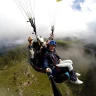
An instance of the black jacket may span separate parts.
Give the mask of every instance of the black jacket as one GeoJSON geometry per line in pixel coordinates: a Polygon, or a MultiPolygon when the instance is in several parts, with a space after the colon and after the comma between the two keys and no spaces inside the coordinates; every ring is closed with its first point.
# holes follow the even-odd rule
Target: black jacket
{"type": "Polygon", "coordinates": [[[44,68],[46,71],[46,68],[50,68],[53,69],[53,67],[57,64],[59,64],[59,59],[61,59],[58,55],[55,50],[53,51],[49,51],[49,50],[45,52],[44,57],[44,68]]]}

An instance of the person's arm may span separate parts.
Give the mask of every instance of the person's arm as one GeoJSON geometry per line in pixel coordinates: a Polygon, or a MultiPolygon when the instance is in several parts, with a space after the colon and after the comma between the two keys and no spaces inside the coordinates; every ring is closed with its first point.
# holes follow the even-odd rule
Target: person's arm
{"type": "Polygon", "coordinates": [[[28,45],[28,49],[31,50],[32,50],[33,46],[32,45],[28,45]]]}
{"type": "Polygon", "coordinates": [[[50,72],[51,69],[49,68],[48,63],[48,58],[46,54],[44,56],[44,68],[46,72],[50,72]]]}
{"type": "Polygon", "coordinates": [[[59,59],[59,63],[63,60],[59,59]]]}
{"type": "Polygon", "coordinates": [[[54,40],[54,34],[50,34],[50,37],[47,39],[51,40],[54,40]]]}
{"type": "MultiPolygon", "coordinates": [[[[58,57],[59,60],[59,64],[62,60],[61,57],[56,53],[57,59],[58,57]]],[[[56,51],[55,49],[55,53],[56,51]]]]}
{"type": "Polygon", "coordinates": [[[48,59],[46,54],[44,54],[44,69],[47,70],[45,69],[49,67],[48,64],[48,59]]]}
{"type": "Polygon", "coordinates": [[[28,49],[31,50],[33,47],[33,40],[34,39],[30,40],[29,41],[28,49]]]}
{"type": "Polygon", "coordinates": [[[60,57],[60,56],[57,55],[58,60],[59,58],[59,63],[62,61],[60,57]]]}

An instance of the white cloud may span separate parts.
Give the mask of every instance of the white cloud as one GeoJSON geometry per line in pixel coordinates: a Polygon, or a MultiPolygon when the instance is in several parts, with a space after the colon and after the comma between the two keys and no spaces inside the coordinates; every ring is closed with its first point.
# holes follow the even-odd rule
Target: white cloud
{"type": "Polygon", "coordinates": [[[96,14],[96,0],[84,0],[84,3],[81,3],[82,12],[83,11],[88,11],[95,12],[96,14]]]}
{"type": "MultiPolygon", "coordinates": [[[[35,0],[35,15],[36,19],[37,31],[43,34],[42,32],[46,31],[47,36],[50,32],[51,30],[51,24],[54,23],[55,23],[55,36],[61,36],[58,34],[61,34],[62,36],[67,35],[82,34],[88,36],[89,32],[90,34],[89,30],[90,26],[87,24],[91,23],[91,25],[95,23],[95,22],[92,21],[96,21],[96,0],[84,0],[83,4],[82,1],[80,4],[81,10],[76,10],[72,9],[72,5],[75,0],[63,0],[60,2],[55,2],[55,0],[35,0]],[[55,13],[55,17],[54,15],[55,13]],[[64,35],[62,35],[63,33],[64,35]]],[[[1,21],[3,17],[4,18],[9,19],[10,21],[10,25],[12,29],[10,30],[14,31],[12,30],[16,31],[17,28],[17,31],[19,34],[21,30],[21,36],[25,30],[28,31],[30,30],[30,32],[28,32],[27,36],[32,32],[32,28],[31,28],[29,23],[29,26],[26,22],[27,20],[20,11],[16,4],[13,1],[15,0],[3,0],[1,1],[0,2],[0,14],[2,14],[2,17],[0,15],[0,19],[1,21]],[[12,26],[13,25],[15,26],[12,26]],[[20,31],[19,30],[20,28],[20,31]]],[[[4,22],[5,23],[8,23],[9,21],[3,20],[3,24],[1,24],[3,29],[5,26],[4,22]]],[[[9,33],[6,28],[5,32],[9,34],[9,33]]],[[[11,31],[10,34],[12,33],[11,31]]],[[[5,25],[7,26],[9,25],[5,25]]],[[[8,28],[10,27],[6,27],[8,28]]],[[[17,32],[13,32],[15,33],[17,32]]],[[[45,33],[44,34],[45,36],[45,33]]]]}

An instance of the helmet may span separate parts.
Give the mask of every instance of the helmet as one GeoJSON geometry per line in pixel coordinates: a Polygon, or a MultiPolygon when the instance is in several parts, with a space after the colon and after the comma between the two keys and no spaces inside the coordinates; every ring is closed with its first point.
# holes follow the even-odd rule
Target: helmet
{"type": "Polygon", "coordinates": [[[52,40],[49,42],[49,45],[56,45],[56,41],[52,40]]]}
{"type": "Polygon", "coordinates": [[[28,38],[28,41],[32,41],[33,39],[30,35],[28,38]]]}
{"type": "Polygon", "coordinates": [[[38,40],[43,43],[44,41],[44,40],[41,36],[37,36],[38,40]]]}

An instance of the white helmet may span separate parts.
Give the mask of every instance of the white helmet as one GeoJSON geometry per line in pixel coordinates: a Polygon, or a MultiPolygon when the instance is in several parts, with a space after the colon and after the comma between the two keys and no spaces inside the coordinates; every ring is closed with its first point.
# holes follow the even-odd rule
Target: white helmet
{"type": "Polygon", "coordinates": [[[44,40],[41,36],[37,36],[38,40],[43,43],[44,41],[44,40]]]}

